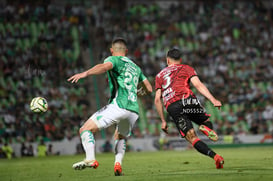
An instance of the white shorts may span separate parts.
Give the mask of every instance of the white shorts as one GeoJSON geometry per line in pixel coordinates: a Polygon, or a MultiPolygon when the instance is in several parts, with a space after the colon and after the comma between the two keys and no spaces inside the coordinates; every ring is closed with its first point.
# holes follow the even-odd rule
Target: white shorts
{"type": "Polygon", "coordinates": [[[99,129],[103,129],[108,127],[114,124],[116,124],[116,128],[119,134],[126,137],[130,136],[134,125],[139,116],[134,112],[129,111],[125,109],[120,108],[117,104],[109,104],[102,108],[91,116],[90,119],[92,119],[98,127],[99,129]]]}

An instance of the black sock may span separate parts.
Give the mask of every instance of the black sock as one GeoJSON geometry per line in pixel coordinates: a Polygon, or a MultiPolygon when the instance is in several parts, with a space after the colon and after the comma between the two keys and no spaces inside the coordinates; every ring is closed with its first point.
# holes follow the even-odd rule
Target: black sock
{"type": "Polygon", "coordinates": [[[200,140],[199,140],[197,141],[193,144],[193,145],[195,149],[199,152],[212,158],[215,158],[213,157],[217,154],[215,152],[208,147],[205,143],[200,140]]]}
{"type": "Polygon", "coordinates": [[[211,129],[213,129],[213,125],[211,121],[208,121],[201,123],[211,129]]]}

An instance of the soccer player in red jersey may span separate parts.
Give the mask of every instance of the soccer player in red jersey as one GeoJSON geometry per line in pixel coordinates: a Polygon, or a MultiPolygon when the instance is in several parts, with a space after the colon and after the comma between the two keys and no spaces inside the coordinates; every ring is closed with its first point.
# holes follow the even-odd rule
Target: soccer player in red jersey
{"type": "Polygon", "coordinates": [[[183,64],[181,59],[182,53],[177,49],[170,49],[167,54],[167,67],[157,74],[155,85],[156,90],[155,99],[155,103],[157,111],[161,119],[162,123],[161,129],[168,134],[168,127],[163,112],[163,107],[161,99],[163,99],[163,103],[167,111],[172,118],[180,134],[189,142],[190,142],[197,151],[214,159],[217,169],[223,168],[224,160],[221,156],[217,154],[202,141],[198,137],[195,132],[192,122],[198,124],[201,131],[213,141],[217,141],[218,137],[212,127],[212,124],[209,119],[209,115],[207,115],[203,107],[201,106],[199,101],[190,88],[190,83],[216,107],[220,108],[222,104],[219,100],[215,99],[205,85],[201,82],[193,68],[187,65],[183,64]]]}

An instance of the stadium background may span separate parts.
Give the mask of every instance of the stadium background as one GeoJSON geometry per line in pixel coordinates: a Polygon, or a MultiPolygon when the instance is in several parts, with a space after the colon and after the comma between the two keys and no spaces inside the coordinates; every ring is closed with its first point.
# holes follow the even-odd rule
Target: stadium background
{"type": "MultiPolygon", "coordinates": [[[[106,76],[89,77],[78,84],[71,84],[66,81],[68,77],[102,61],[109,53],[109,45],[114,36],[124,36],[128,42],[129,56],[140,66],[153,84],[155,75],[165,66],[165,52],[171,47],[179,47],[183,52],[183,62],[194,67],[199,75],[214,95],[224,103],[221,112],[213,108],[211,104],[200,95],[201,102],[211,116],[214,126],[220,136],[265,135],[272,144],[273,123],[272,85],[273,71],[273,28],[272,24],[273,12],[273,5],[271,1],[231,1],[211,0],[206,2],[200,1],[127,0],[81,1],[66,0],[10,1],[0,0],[0,98],[0,145],[9,144],[36,144],[43,140],[46,144],[56,141],[72,140],[78,137],[78,131],[80,124],[99,108],[106,104],[109,96],[106,76]],[[29,103],[34,96],[41,96],[47,98],[49,105],[49,110],[44,114],[33,114],[29,109],[29,103]]],[[[134,128],[133,138],[161,138],[160,122],[153,105],[153,95],[149,95],[139,99],[140,109],[140,119],[134,128]]],[[[96,135],[97,139],[107,140],[112,137],[113,129],[112,127],[96,135]]],[[[175,128],[170,126],[170,136],[178,137],[175,128]]]]}

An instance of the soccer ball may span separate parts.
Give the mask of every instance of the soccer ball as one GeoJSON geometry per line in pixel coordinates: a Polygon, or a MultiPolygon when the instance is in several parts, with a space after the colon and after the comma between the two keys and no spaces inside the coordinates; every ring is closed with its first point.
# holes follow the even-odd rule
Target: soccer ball
{"type": "Polygon", "coordinates": [[[48,104],[45,98],[41,97],[37,97],[33,98],[30,104],[30,107],[31,111],[38,113],[45,112],[46,112],[48,108],[48,104]]]}

